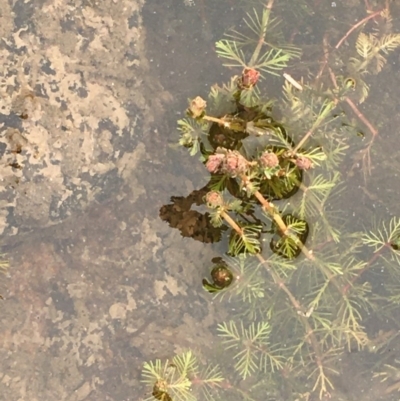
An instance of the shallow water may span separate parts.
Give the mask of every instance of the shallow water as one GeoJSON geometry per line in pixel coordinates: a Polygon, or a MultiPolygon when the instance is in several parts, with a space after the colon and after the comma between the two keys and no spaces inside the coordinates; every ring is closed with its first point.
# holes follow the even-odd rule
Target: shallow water
{"type": "MultiPolygon", "coordinates": [[[[202,278],[208,274],[211,259],[224,252],[224,243],[207,244],[183,237],[159,218],[159,210],[173,196],[185,196],[206,184],[208,179],[201,162],[173,146],[177,141],[176,120],[182,117],[188,99],[198,95],[206,96],[211,85],[228,80],[233,71],[223,67],[214,52],[214,43],[232,26],[238,26],[247,8],[239,0],[185,2],[181,0],[133,0],[16,2],[0,1],[1,64],[0,79],[0,150],[1,154],[0,223],[4,251],[10,262],[9,277],[4,279],[0,334],[1,343],[0,398],[6,400],[74,401],[109,400],[145,400],[152,393],[140,382],[143,363],[158,358],[164,360],[191,348],[203,365],[218,359],[225,373],[232,370],[215,332],[216,325],[229,319],[234,311],[230,302],[218,302],[202,289],[202,278]]],[[[398,50],[390,58],[362,110],[379,128],[379,136],[372,151],[373,171],[366,184],[360,169],[353,170],[340,204],[355,227],[363,226],[373,213],[381,217],[399,214],[397,201],[400,185],[397,173],[396,115],[399,105],[396,82],[400,79],[398,50]]],[[[276,11],[286,22],[290,34],[305,46],[319,45],[326,30],[347,32],[349,25],[342,22],[343,12],[359,18],[365,17],[365,7],[356,1],[343,5],[338,2],[305,1],[300,11],[290,8],[289,2],[276,0],[276,11]]],[[[363,357],[345,352],[336,391],[331,398],[338,400],[365,400],[390,399],[392,394],[384,395],[386,384],[360,375],[356,387],[349,383],[348,372],[366,370],[363,357]]],[[[270,400],[292,399],[293,395],[283,390],[265,395],[270,400]]],[[[283,81],[281,77],[271,79],[271,95],[278,95],[283,81]]],[[[253,383],[234,381],[244,395],[253,383]]],[[[393,5],[393,25],[399,29],[399,10],[393,5]]],[[[306,60],[298,65],[299,71],[307,71],[308,65],[306,60]]],[[[343,168],[350,170],[353,164],[351,159],[343,168]]]]}

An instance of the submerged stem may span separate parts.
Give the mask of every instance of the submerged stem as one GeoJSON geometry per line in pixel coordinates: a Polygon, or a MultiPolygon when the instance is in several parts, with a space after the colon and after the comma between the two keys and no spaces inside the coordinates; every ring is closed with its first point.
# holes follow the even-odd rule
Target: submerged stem
{"type": "Polygon", "coordinates": [[[266,12],[266,16],[265,29],[263,29],[260,33],[260,34],[257,45],[251,58],[249,64],[250,67],[256,64],[257,60],[259,57],[262,47],[265,42],[266,28],[268,25],[269,20],[274,1],[275,0],[269,0],[266,6],[267,11],[266,12]]]}
{"type": "MultiPolygon", "coordinates": [[[[268,265],[268,263],[260,253],[255,256],[265,268],[267,272],[271,275],[273,281],[280,289],[284,291],[293,306],[297,312],[297,314],[304,327],[306,335],[315,354],[315,360],[318,370],[323,371],[323,354],[319,343],[306,315],[306,310],[296,298],[280,277],[268,265]]],[[[244,234],[242,230],[237,224],[226,212],[222,212],[221,215],[225,220],[239,235],[244,234]]],[[[268,202],[262,196],[260,193],[260,195],[267,204],[268,202]]],[[[282,219],[282,223],[286,228],[286,226],[282,219]]],[[[304,245],[303,248],[308,252],[304,245]]],[[[271,209],[273,207],[268,204],[271,209]]]]}
{"type": "Polygon", "coordinates": [[[243,231],[237,223],[231,218],[229,214],[223,211],[221,213],[221,217],[225,219],[225,220],[238,234],[242,236],[243,235],[243,231]]]}
{"type": "MultiPolygon", "coordinates": [[[[283,235],[288,231],[288,227],[283,220],[280,214],[276,212],[275,208],[271,204],[258,190],[254,192],[254,195],[263,207],[273,219],[278,226],[281,233],[283,235]]],[[[307,248],[303,243],[299,243],[299,246],[303,254],[310,260],[314,260],[315,258],[313,254],[307,248]]],[[[251,186],[250,180],[244,175],[241,175],[240,177],[245,187],[247,188],[251,186]]]]}

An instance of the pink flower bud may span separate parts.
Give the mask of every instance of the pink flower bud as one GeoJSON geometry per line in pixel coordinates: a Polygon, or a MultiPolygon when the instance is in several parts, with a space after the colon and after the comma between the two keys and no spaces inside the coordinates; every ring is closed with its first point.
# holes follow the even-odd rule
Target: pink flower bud
{"type": "Polygon", "coordinates": [[[216,173],[219,171],[222,164],[225,158],[225,156],[226,155],[217,153],[217,154],[210,155],[206,163],[206,167],[209,172],[212,173],[216,173]]]}
{"type": "Polygon", "coordinates": [[[252,68],[247,67],[243,70],[241,78],[239,78],[238,85],[240,89],[250,89],[256,85],[259,79],[260,75],[260,73],[256,70],[252,68]]]}
{"type": "Polygon", "coordinates": [[[223,205],[223,199],[220,193],[216,191],[211,191],[207,193],[205,197],[205,201],[210,208],[216,208],[223,205]]]}
{"type": "Polygon", "coordinates": [[[241,174],[246,172],[248,168],[249,164],[248,162],[239,152],[235,151],[228,151],[228,155],[227,153],[225,160],[223,167],[223,171],[228,174],[232,177],[234,177],[241,174]]]}
{"type": "Polygon", "coordinates": [[[279,165],[279,160],[275,153],[272,153],[267,151],[263,153],[259,159],[260,164],[264,167],[267,168],[271,168],[275,167],[279,165]]]}
{"type": "Polygon", "coordinates": [[[196,98],[191,101],[188,110],[189,115],[194,118],[197,118],[202,117],[205,112],[206,105],[206,101],[199,96],[196,97],[196,98]]]}

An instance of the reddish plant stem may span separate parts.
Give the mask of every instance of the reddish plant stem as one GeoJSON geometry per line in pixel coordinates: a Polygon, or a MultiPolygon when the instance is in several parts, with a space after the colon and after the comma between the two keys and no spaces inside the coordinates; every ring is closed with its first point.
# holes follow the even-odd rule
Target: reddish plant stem
{"type": "Polygon", "coordinates": [[[345,100],[347,104],[348,104],[355,114],[359,119],[369,130],[372,134],[374,138],[378,135],[378,131],[376,129],[363,114],[357,107],[354,103],[350,98],[346,97],[345,100]]]}
{"type": "MultiPolygon", "coordinates": [[[[336,45],[335,44],[334,50],[337,50],[350,35],[350,34],[360,26],[367,22],[369,20],[381,14],[383,10],[379,10],[369,15],[350,28],[344,36],[340,39],[336,45]]],[[[324,47],[324,59],[321,68],[316,77],[317,82],[318,81],[322,75],[322,74],[328,63],[328,56],[330,52],[327,49],[327,36],[325,35],[323,39],[324,47]]]]}
{"type": "Polygon", "coordinates": [[[370,8],[369,1],[368,0],[364,0],[365,6],[367,11],[370,11],[371,7],[370,8]]]}
{"type": "MultiPolygon", "coordinates": [[[[349,97],[345,97],[344,100],[350,107],[355,114],[358,119],[368,128],[372,135],[372,139],[370,140],[368,146],[360,153],[364,153],[363,158],[363,164],[364,178],[366,181],[366,172],[371,175],[371,166],[370,153],[370,149],[374,141],[378,134],[378,132],[375,128],[358,108],[354,103],[349,97]]],[[[335,87],[337,88],[336,79],[333,73],[329,67],[331,79],[335,87]]]]}
{"type": "Polygon", "coordinates": [[[268,3],[266,4],[266,8],[271,11],[273,6],[274,0],[268,0],[268,3]]]}
{"type": "MultiPolygon", "coordinates": [[[[345,97],[344,99],[345,101],[350,107],[357,117],[370,131],[373,136],[373,140],[378,134],[378,132],[376,129],[369,121],[365,116],[358,108],[354,103],[349,97],[345,97]]],[[[336,89],[338,88],[336,78],[331,68],[329,68],[329,73],[331,80],[333,84],[336,89]]]]}
{"type": "Polygon", "coordinates": [[[316,82],[318,83],[328,63],[328,61],[329,51],[327,50],[328,46],[328,41],[327,34],[325,34],[322,41],[323,43],[323,52],[324,50],[323,56],[323,60],[322,65],[317,75],[316,76],[316,82]]]}
{"type": "MultiPolygon", "coordinates": [[[[364,167],[365,165],[369,174],[371,170],[370,163],[370,155],[369,151],[372,144],[378,134],[378,132],[375,128],[358,108],[354,103],[349,97],[345,97],[344,100],[349,106],[355,114],[360,121],[367,127],[373,136],[368,146],[364,152],[366,152],[363,158],[364,162],[365,162],[364,167]]],[[[329,73],[333,86],[337,89],[338,87],[335,75],[330,67],[328,67],[329,73]]],[[[327,41],[325,36],[324,38],[323,45],[325,54],[327,54],[327,41]]],[[[336,99],[337,103],[340,100],[336,99]]],[[[365,179],[365,174],[364,177],[365,179]]]]}
{"type": "Polygon", "coordinates": [[[349,36],[350,34],[360,26],[367,22],[369,20],[381,14],[383,10],[379,10],[369,15],[360,21],[356,24],[351,27],[348,31],[339,41],[336,45],[334,49],[338,49],[342,44],[349,36]]]}

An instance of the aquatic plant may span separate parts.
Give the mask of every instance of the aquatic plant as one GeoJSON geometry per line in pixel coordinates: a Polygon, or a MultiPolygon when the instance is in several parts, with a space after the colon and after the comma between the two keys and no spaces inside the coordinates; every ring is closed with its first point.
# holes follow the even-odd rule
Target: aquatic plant
{"type": "Polygon", "coordinates": [[[228,358],[232,360],[236,376],[225,387],[239,399],[259,399],[265,388],[278,389],[282,380],[291,394],[304,397],[313,394],[320,398],[332,393],[343,353],[355,350],[369,350],[378,343],[376,333],[366,328],[365,319],[380,319],[387,304],[398,305],[400,284],[400,221],[395,217],[376,226],[352,233],[340,208],[334,209],[336,199],[346,193],[345,182],[349,167],[345,160],[349,153],[361,161],[365,178],[370,171],[370,151],[378,132],[356,106],[368,97],[367,75],[375,75],[383,69],[387,54],[400,46],[400,34],[393,32],[388,8],[371,13],[351,28],[330,51],[325,37],[323,45],[324,55],[320,68],[309,81],[297,81],[286,73],[281,99],[266,98],[262,80],[269,75],[276,75],[301,53],[294,45],[285,43],[276,19],[270,17],[274,1],[269,0],[261,12],[254,10],[248,14],[244,22],[245,32],[234,30],[216,44],[216,51],[228,67],[241,69],[228,83],[213,86],[207,100],[198,96],[189,102],[187,117],[178,121],[181,145],[200,158],[210,175],[209,183],[202,189],[204,205],[208,207],[208,213],[202,216],[222,235],[213,236],[216,241],[225,234],[228,239],[227,256],[218,259],[210,269],[213,282],[203,279],[204,288],[221,300],[228,298],[235,306],[236,314],[228,321],[220,323],[217,329],[228,358]],[[250,376],[257,376],[246,394],[234,384],[235,380],[245,380],[250,376]],[[353,45],[339,54],[343,44],[358,28],[359,34],[353,45]],[[374,18],[380,19],[379,29],[371,33],[363,26],[374,18]],[[350,112],[370,131],[366,134],[350,121],[350,112]],[[373,279],[379,273],[379,289],[375,288],[373,279]]]}
{"type": "Polygon", "coordinates": [[[170,360],[162,361],[159,359],[144,364],[142,374],[142,380],[149,388],[151,395],[146,400],[156,399],[163,401],[169,401],[173,400],[180,401],[196,401],[199,393],[208,400],[213,398],[213,394],[217,391],[224,379],[221,375],[218,365],[209,365],[205,368],[201,369],[196,357],[190,350],[181,354],[175,356],[170,360]]]}

